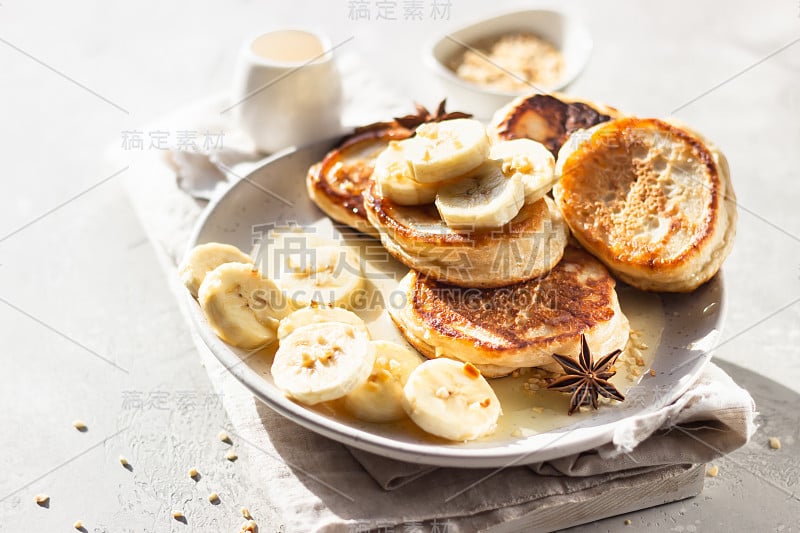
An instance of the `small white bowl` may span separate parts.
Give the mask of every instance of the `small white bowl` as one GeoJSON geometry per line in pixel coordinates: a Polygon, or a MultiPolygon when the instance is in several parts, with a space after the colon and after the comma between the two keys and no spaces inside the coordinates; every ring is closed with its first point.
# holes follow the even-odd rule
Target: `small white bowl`
{"type": "Polygon", "coordinates": [[[586,27],[580,20],[557,11],[549,10],[528,10],[507,13],[469,25],[441,36],[429,47],[424,61],[438,77],[448,99],[448,108],[472,113],[478,118],[489,118],[498,109],[519,95],[533,93],[534,89],[518,92],[502,91],[483,87],[460,78],[448,66],[456,56],[464,51],[463,43],[471,46],[510,33],[521,32],[532,33],[550,42],[561,52],[564,58],[564,73],[556,84],[540,88],[547,91],[559,90],[570,84],[584,68],[590,56],[592,48],[592,38],[586,27]]]}

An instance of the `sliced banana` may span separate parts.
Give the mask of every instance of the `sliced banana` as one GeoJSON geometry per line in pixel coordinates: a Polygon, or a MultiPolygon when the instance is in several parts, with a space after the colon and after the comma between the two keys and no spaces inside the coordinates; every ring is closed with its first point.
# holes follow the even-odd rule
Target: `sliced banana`
{"type": "Polygon", "coordinates": [[[516,174],[508,178],[504,175],[498,162],[489,160],[460,181],[443,187],[438,193],[435,204],[443,221],[452,228],[463,229],[497,228],[511,221],[519,212],[525,201],[524,186],[520,176],[516,174]]]}
{"type": "Polygon", "coordinates": [[[422,363],[423,359],[417,352],[393,342],[383,341],[372,341],[375,351],[375,362],[367,381],[344,397],[343,401],[346,408],[360,420],[379,423],[395,421],[405,418],[406,414],[403,407],[403,389],[411,372],[422,363]]]}
{"type": "Polygon", "coordinates": [[[251,264],[237,263],[225,263],[208,273],[199,288],[198,300],[210,326],[223,341],[240,348],[251,349],[267,345],[276,340],[276,332],[280,319],[292,310],[279,288],[272,280],[263,277],[251,264]]]}
{"type": "Polygon", "coordinates": [[[511,140],[495,142],[491,147],[489,157],[494,160],[500,160],[503,174],[507,177],[519,175],[524,187],[526,204],[531,204],[539,200],[549,192],[556,180],[554,171],[555,167],[555,159],[551,152],[542,144],[530,139],[521,138],[511,140]]]}
{"type": "Polygon", "coordinates": [[[414,180],[420,183],[439,183],[463,175],[477,167],[487,159],[489,153],[490,145],[485,128],[480,121],[469,119],[456,119],[439,122],[422,124],[417,128],[415,137],[402,141],[404,151],[414,173],[414,180]]]}
{"type": "Polygon", "coordinates": [[[493,432],[502,413],[499,400],[486,380],[472,364],[445,358],[427,360],[412,371],[404,388],[404,409],[411,419],[421,428],[431,434],[454,441],[464,441],[476,439],[493,432]]]}
{"type": "Polygon", "coordinates": [[[252,258],[234,246],[218,243],[206,243],[194,247],[186,256],[180,265],[178,272],[181,280],[195,299],[198,297],[198,290],[206,274],[222,264],[235,262],[248,264],[253,262],[252,258]]]}
{"type": "Polygon", "coordinates": [[[280,346],[275,355],[271,370],[275,385],[288,396],[304,404],[311,405],[340,398],[353,391],[367,380],[373,368],[376,350],[365,333],[356,326],[337,322],[329,322],[305,326],[295,330],[280,342],[280,346]]]}
{"type": "Polygon", "coordinates": [[[322,323],[331,322],[337,322],[351,325],[360,330],[368,336],[369,334],[365,323],[359,316],[352,312],[342,308],[313,305],[293,312],[281,320],[277,333],[278,339],[282,340],[301,327],[322,323]]]}
{"type": "Polygon", "coordinates": [[[358,255],[352,250],[337,243],[310,248],[287,254],[282,264],[282,271],[278,277],[278,283],[288,298],[299,307],[315,303],[333,306],[351,307],[354,302],[355,293],[363,288],[364,284],[358,255]]]}
{"type": "Polygon", "coordinates": [[[386,149],[380,154],[376,160],[372,178],[376,181],[379,196],[387,198],[398,205],[421,205],[433,203],[435,199],[438,188],[437,184],[423,184],[414,180],[414,172],[410,163],[406,158],[403,141],[392,141],[386,149]]]}

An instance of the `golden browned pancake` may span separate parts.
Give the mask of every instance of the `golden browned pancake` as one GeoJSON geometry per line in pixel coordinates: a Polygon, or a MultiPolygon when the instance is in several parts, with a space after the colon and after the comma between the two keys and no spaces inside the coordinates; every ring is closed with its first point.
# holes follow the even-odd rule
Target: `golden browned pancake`
{"type": "Polygon", "coordinates": [[[732,248],[735,233],[736,205],[726,160],[718,150],[688,128],[656,119],[625,118],[599,125],[585,132],[580,132],[561,149],[556,171],[562,176],[552,192],[576,239],[621,279],[642,290],[681,292],[693,290],[714,276],[732,248]]]}
{"type": "Polygon", "coordinates": [[[557,93],[537,94],[518,98],[496,112],[491,122],[490,131],[493,136],[499,139],[528,138],[544,144],[556,157],[559,150],[568,137],[576,130],[589,128],[595,125],[622,116],[618,110],[605,105],[584,100],[573,99],[557,93]]]}
{"type": "Polygon", "coordinates": [[[485,368],[507,371],[514,368],[550,365],[553,361],[552,354],[576,355],[579,351],[581,333],[585,334],[592,350],[604,354],[624,347],[629,337],[629,323],[619,307],[614,280],[600,263],[583,250],[568,246],[563,258],[555,268],[542,277],[506,287],[489,289],[462,288],[437,282],[412,270],[399,284],[406,297],[405,306],[391,313],[393,320],[409,342],[428,358],[448,357],[479,365],[492,365],[485,368]]]}
{"type": "Polygon", "coordinates": [[[326,155],[322,161],[310,167],[306,182],[308,194],[321,210],[333,219],[365,233],[376,235],[376,232],[367,220],[363,203],[363,193],[369,182],[377,155],[388,145],[389,141],[403,139],[413,134],[410,130],[400,127],[388,127],[384,129],[374,129],[358,133],[348,138],[340,145],[326,155]]]}
{"type": "Polygon", "coordinates": [[[498,287],[534,278],[548,272],[561,258],[568,239],[568,229],[553,201],[548,197],[524,206],[511,222],[497,229],[459,230],[448,227],[442,220],[433,204],[418,206],[399,206],[380,196],[372,184],[365,195],[365,207],[369,221],[380,233],[381,242],[390,254],[403,263],[431,278],[466,287],[498,287]]]}

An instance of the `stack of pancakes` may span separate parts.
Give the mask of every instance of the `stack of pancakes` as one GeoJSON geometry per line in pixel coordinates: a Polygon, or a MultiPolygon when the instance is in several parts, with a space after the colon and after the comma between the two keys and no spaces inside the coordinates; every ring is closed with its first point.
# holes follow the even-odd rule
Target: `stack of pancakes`
{"type": "Polygon", "coordinates": [[[414,131],[398,128],[349,139],[309,170],[307,185],[312,199],[331,217],[363,232],[378,236],[389,253],[412,269],[399,284],[406,297],[404,306],[391,316],[408,341],[427,357],[448,357],[476,364],[487,377],[506,375],[516,368],[550,366],[553,352],[572,356],[579,352],[580,335],[585,335],[592,351],[601,355],[625,347],[631,330],[615,292],[615,278],[645,291],[690,292],[713,277],[732,248],[736,219],[735,199],[725,158],[711,143],[689,128],[674,121],[629,117],[606,105],[554,95],[538,94],[519,98],[497,112],[488,130],[492,140],[527,138],[540,143],[556,157],[556,182],[550,195],[524,206],[508,224],[494,229],[459,229],[446,226],[433,205],[401,206],[382,196],[370,174],[376,154],[392,140],[414,136],[414,131]]]}

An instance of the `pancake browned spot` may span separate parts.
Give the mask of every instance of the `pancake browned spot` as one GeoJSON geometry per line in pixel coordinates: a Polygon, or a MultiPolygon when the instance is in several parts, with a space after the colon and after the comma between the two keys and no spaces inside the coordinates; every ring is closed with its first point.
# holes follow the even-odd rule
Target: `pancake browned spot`
{"type": "Polygon", "coordinates": [[[408,137],[413,133],[409,130],[401,127],[389,128],[381,129],[374,129],[361,132],[349,137],[340,145],[325,156],[322,161],[312,166],[309,170],[306,183],[309,196],[328,216],[360,231],[374,235],[375,231],[366,219],[363,194],[370,181],[377,155],[386,147],[391,140],[400,140],[408,137]]]}
{"type": "Polygon", "coordinates": [[[498,111],[493,120],[495,136],[500,139],[528,138],[544,144],[556,157],[560,148],[571,134],[580,129],[585,129],[620,116],[617,110],[601,104],[571,99],[561,95],[557,97],[550,94],[536,94],[520,98],[498,111]]]}
{"type": "Polygon", "coordinates": [[[551,353],[574,354],[579,350],[580,334],[586,334],[593,349],[606,353],[625,346],[629,331],[628,321],[620,310],[613,279],[602,265],[587,253],[577,248],[568,247],[558,265],[544,276],[502,288],[472,289],[443,284],[411,271],[400,284],[407,297],[406,305],[391,316],[411,344],[428,357],[446,356],[481,365],[493,365],[511,368],[551,364],[551,353]]]}
{"type": "Polygon", "coordinates": [[[725,158],[715,147],[684,126],[656,119],[625,118],[606,123],[589,130],[581,139],[571,139],[559,154],[558,172],[561,178],[554,190],[554,195],[576,239],[622,279],[643,290],[681,292],[693,290],[713,277],[732,248],[736,217],[735,199],[725,158]]]}

